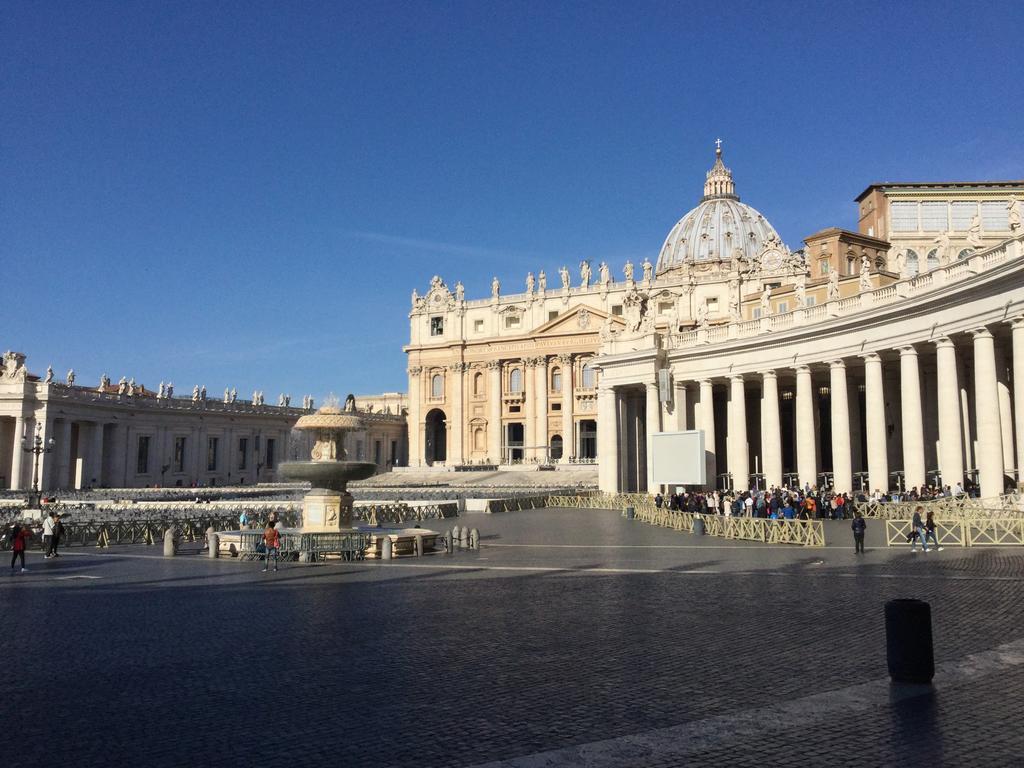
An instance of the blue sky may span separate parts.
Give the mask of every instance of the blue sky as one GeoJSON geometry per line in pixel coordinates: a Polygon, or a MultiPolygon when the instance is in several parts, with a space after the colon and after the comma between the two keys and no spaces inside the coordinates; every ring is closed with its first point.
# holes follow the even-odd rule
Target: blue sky
{"type": "Polygon", "coordinates": [[[410,292],[425,290],[432,274],[465,282],[468,297],[485,296],[495,273],[507,292],[521,290],[525,274],[586,258],[621,263],[655,257],[670,226],[697,202],[718,135],[742,199],[765,213],[793,249],[809,234],[827,226],[856,227],[853,197],[872,181],[1023,178],[1020,42],[1024,6],[1012,3],[671,3],[297,2],[284,3],[4,2],[0,34],[0,255],[5,291],[0,307],[0,346],[26,351],[32,372],[75,367],[80,382],[127,375],[151,387],[171,379],[182,394],[193,385],[291,395],[404,390],[410,292]]]}

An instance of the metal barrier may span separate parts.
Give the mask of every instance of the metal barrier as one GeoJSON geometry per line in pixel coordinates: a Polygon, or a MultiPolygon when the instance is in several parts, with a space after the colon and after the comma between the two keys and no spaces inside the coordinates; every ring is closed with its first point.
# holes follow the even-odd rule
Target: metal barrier
{"type": "MultiPolygon", "coordinates": [[[[965,518],[949,520],[935,521],[937,542],[943,546],[975,547],[980,546],[1024,546],[1024,518],[965,518]]],[[[912,520],[886,520],[886,538],[888,546],[905,546],[910,543],[909,537],[912,530],[912,520]]]]}
{"type": "Polygon", "coordinates": [[[548,505],[554,507],[605,509],[617,510],[629,506],[634,506],[634,520],[689,533],[693,533],[695,521],[700,520],[707,535],[730,539],[745,540],[776,544],[789,544],[812,547],[825,547],[824,525],[821,520],[776,519],[736,517],[686,512],[655,507],[649,496],[629,494],[625,495],[599,495],[587,497],[549,497],[548,505]],[[629,505],[623,500],[633,500],[629,505]]]}
{"type": "Polygon", "coordinates": [[[356,506],[353,510],[353,518],[367,523],[371,525],[379,525],[388,523],[422,522],[428,520],[449,518],[458,516],[458,504],[454,502],[412,506],[405,504],[378,504],[366,506],[356,506]]]}
{"type": "MultiPolygon", "coordinates": [[[[334,532],[282,533],[280,537],[279,560],[297,560],[304,554],[310,555],[312,559],[319,559],[328,555],[337,555],[345,561],[362,560],[366,551],[372,543],[372,533],[357,531],[359,532],[334,532]]],[[[265,552],[260,550],[263,539],[263,531],[241,531],[238,555],[240,560],[259,560],[265,558],[265,552]]]]}
{"type": "Polygon", "coordinates": [[[879,519],[902,520],[911,518],[916,508],[921,505],[926,511],[931,511],[936,518],[1003,518],[1024,517],[1024,497],[1018,492],[997,497],[980,499],[962,495],[925,501],[893,501],[883,502],[871,501],[858,504],[857,508],[865,517],[879,519]]]}

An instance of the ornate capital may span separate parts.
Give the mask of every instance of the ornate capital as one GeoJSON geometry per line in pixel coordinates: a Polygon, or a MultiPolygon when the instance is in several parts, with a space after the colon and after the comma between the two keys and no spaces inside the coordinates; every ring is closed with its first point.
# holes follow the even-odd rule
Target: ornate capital
{"type": "Polygon", "coordinates": [[[984,326],[970,330],[971,335],[976,339],[983,338],[987,338],[991,339],[992,335],[991,331],[987,327],[984,326]]]}
{"type": "Polygon", "coordinates": [[[904,357],[917,356],[917,350],[913,345],[909,344],[903,346],[897,347],[901,357],[904,357]]]}
{"type": "Polygon", "coordinates": [[[806,364],[799,364],[794,366],[794,370],[795,370],[798,376],[802,374],[810,375],[811,371],[810,366],[806,364]]]}
{"type": "Polygon", "coordinates": [[[448,366],[450,370],[456,373],[463,373],[468,369],[468,364],[459,360],[458,362],[453,363],[448,366]]]}
{"type": "Polygon", "coordinates": [[[761,373],[762,379],[766,380],[771,379],[777,380],[777,374],[775,370],[766,370],[761,373]]]}
{"type": "Polygon", "coordinates": [[[564,366],[571,366],[573,359],[573,354],[561,354],[557,356],[558,362],[564,366]]]}
{"type": "Polygon", "coordinates": [[[1017,330],[1024,329],[1024,316],[1020,316],[1018,317],[1012,318],[1009,322],[1013,330],[1017,330]]]}
{"type": "Polygon", "coordinates": [[[955,346],[954,342],[950,338],[946,336],[940,336],[933,340],[933,344],[935,345],[937,349],[950,348],[955,346]]]}
{"type": "Polygon", "coordinates": [[[742,383],[744,382],[744,378],[742,374],[730,374],[728,378],[729,378],[730,382],[735,383],[737,382],[742,383]]]}
{"type": "Polygon", "coordinates": [[[873,364],[881,364],[881,357],[878,353],[874,352],[868,352],[870,353],[865,353],[859,356],[865,361],[866,364],[870,363],[873,364]]]}
{"type": "Polygon", "coordinates": [[[408,374],[411,376],[417,376],[421,374],[423,369],[421,366],[413,366],[408,369],[408,374]]]}
{"type": "Polygon", "coordinates": [[[830,370],[845,370],[846,364],[843,359],[834,359],[829,362],[830,370]]]}
{"type": "Polygon", "coordinates": [[[491,360],[486,363],[487,370],[493,371],[500,370],[502,366],[501,360],[491,360]]]}

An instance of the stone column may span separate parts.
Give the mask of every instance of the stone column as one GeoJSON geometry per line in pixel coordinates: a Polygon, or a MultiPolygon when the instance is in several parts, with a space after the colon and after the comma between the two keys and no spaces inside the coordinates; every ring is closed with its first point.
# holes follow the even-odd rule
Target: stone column
{"type": "Polygon", "coordinates": [[[900,348],[902,434],[904,481],[907,492],[916,486],[920,490],[926,483],[924,452],[924,439],[917,349],[909,345],[900,348]]]}
{"type": "Polygon", "coordinates": [[[111,470],[108,484],[112,487],[125,487],[129,485],[127,476],[128,447],[129,431],[127,426],[123,423],[115,423],[112,430],[111,463],[111,470]]]}
{"type": "Polygon", "coordinates": [[[59,455],[56,464],[56,475],[53,479],[53,488],[58,489],[68,489],[74,486],[74,481],[71,477],[71,442],[72,422],[70,418],[64,418],[56,438],[57,443],[55,449],[59,455]]]}
{"type": "Polygon", "coordinates": [[[846,366],[844,360],[838,359],[830,362],[830,392],[833,469],[833,486],[838,493],[853,492],[853,477],[851,447],[850,411],[846,366]]]}
{"type": "MultiPolygon", "coordinates": [[[[451,466],[462,464],[464,460],[464,452],[463,448],[465,431],[464,415],[464,378],[467,365],[461,361],[449,365],[452,383],[451,394],[452,412],[450,422],[450,430],[449,453],[446,459],[446,465],[451,466]]],[[[368,434],[368,451],[367,456],[372,459],[372,441],[368,434]]]]}
{"type": "Polygon", "coordinates": [[[974,348],[975,401],[977,430],[977,464],[979,472],[981,497],[985,498],[994,497],[1003,494],[1003,478],[1004,472],[1000,416],[998,406],[998,392],[994,340],[990,331],[985,327],[973,330],[974,348]]]}
{"type": "Polygon", "coordinates": [[[661,407],[657,382],[645,384],[646,394],[646,420],[645,424],[646,446],[646,467],[647,487],[648,493],[653,493],[655,488],[653,469],[653,435],[661,430],[661,407]]]}
{"type": "Polygon", "coordinates": [[[412,366],[408,369],[409,383],[409,393],[407,417],[407,431],[409,443],[409,466],[420,466],[424,465],[423,444],[421,438],[421,424],[424,417],[421,406],[421,388],[422,366],[412,366]]]}
{"type": "Polygon", "coordinates": [[[877,490],[886,492],[889,486],[884,397],[884,387],[881,357],[875,353],[870,353],[863,356],[865,363],[865,400],[869,487],[870,492],[877,490]]]}
{"type": "Polygon", "coordinates": [[[23,448],[25,438],[31,439],[32,435],[26,433],[26,421],[21,414],[15,417],[15,426],[12,449],[12,459],[10,479],[10,490],[21,490],[25,488],[23,477],[24,457],[27,455],[23,448]]]}
{"type": "MultiPolygon", "coordinates": [[[[46,491],[53,487],[53,477],[55,473],[58,456],[56,452],[56,444],[50,453],[44,453],[39,458],[39,487],[40,491],[46,491]]],[[[51,438],[56,441],[55,433],[56,429],[55,420],[44,417],[43,424],[44,429],[42,435],[45,447],[51,438]]]]}
{"type": "Polygon", "coordinates": [[[1017,479],[1018,484],[1024,483],[1024,317],[1017,317],[1011,323],[1012,328],[1013,362],[1012,366],[1014,419],[1015,425],[1017,479]]]}
{"type": "Polygon", "coordinates": [[[597,430],[598,434],[598,466],[599,488],[603,493],[618,493],[619,464],[618,447],[618,405],[615,391],[612,387],[602,386],[598,388],[597,402],[598,408],[597,430]]]}
{"type": "Polygon", "coordinates": [[[536,442],[538,449],[536,454],[538,459],[542,461],[547,460],[549,447],[548,430],[548,392],[549,388],[548,369],[548,359],[544,357],[539,357],[537,363],[535,383],[537,411],[536,416],[536,442]]]}
{"type": "Polygon", "coordinates": [[[536,434],[536,397],[534,377],[537,358],[523,358],[524,367],[522,380],[524,404],[523,410],[524,418],[524,443],[523,458],[525,464],[535,456],[536,434]]]}
{"type": "Polygon", "coordinates": [[[561,365],[562,381],[562,423],[563,455],[560,463],[569,464],[570,457],[574,457],[576,453],[576,447],[574,423],[574,399],[573,380],[574,382],[572,355],[566,354],[558,358],[561,365]]]}
{"type": "Polygon", "coordinates": [[[761,431],[762,461],[766,487],[782,487],[782,460],[778,381],[776,371],[767,371],[762,374],[761,431]]]}
{"type": "Polygon", "coordinates": [[[732,375],[730,379],[730,397],[728,403],[728,422],[727,461],[732,480],[732,486],[738,490],[749,490],[749,455],[747,439],[744,378],[740,375],[732,375]]]}
{"type": "Polygon", "coordinates": [[[491,461],[499,464],[503,462],[502,449],[502,420],[501,361],[493,360],[487,363],[489,380],[488,385],[488,428],[487,432],[488,442],[488,456],[491,461]]]}
{"type": "Polygon", "coordinates": [[[1012,475],[1015,464],[1015,458],[1013,432],[1014,433],[1011,397],[1010,366],[1004,346],[997,341],[995,347],[998,400],[1000,416],[1001,438],[1003,457],[1004,473],[1012,475]]]}
{"type": "Polygon", "coordinates": [[[796,408],[797,442],[797,469],[801,486],[809,484],[813,487],[817,485],[816,443],[813,386],[810,368],[806,365],[796,366],[796,408]]]}
{"type": "Polygon", "coordinates": [[[937,388],[937,411],[939,434],[938,461],[943,485],[955,487],[956,483],[962,483],[964,478],[957,357],[954,342],[947,337],[941,337],[934,341],[936,348],[937,388]]]}
{"type": "Polygon", "coordinates": [[[684,431],[688,429],[687,413],[688,407],[688,393],[686,383],[684,382],[675,381],[673,385],[674,389],[673,397],[674,401],[675,421],[675,428],[679,431],[684,431]]]}
{"type": "Polygon", "coordinates": [[[93,487],[98,487],[103,484],[104,446],[103,436],[104,426],[102,422],[93,422],[91,427],[92,433],[92,441],[88,465],[89,469],[85,481],[85,485],[93,487]]]}
{"type": "Polygon", "coordinates": [[[709,488],[713,489],[717,487],[717,466],[715,450],[716,440],[712,380],[704,379],[699,382],[700,391],[699,416],[697,428],[704,431],[706,468],[706,483],[709,488]]]}

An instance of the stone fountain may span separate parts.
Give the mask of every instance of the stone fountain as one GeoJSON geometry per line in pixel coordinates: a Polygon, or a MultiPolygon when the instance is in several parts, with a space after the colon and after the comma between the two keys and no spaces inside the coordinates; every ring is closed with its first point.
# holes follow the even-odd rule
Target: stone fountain
{"type": "Polygon", "coordinates": [[[362,429],[363,423],[356,411],[354,396],[348,395],[343,409],[333,404],[326,404],[315,413],[301,416],[294,428],[314,433],[314,441],[310,461],[281,463],[279,470],[284,480],[311,482],[312,490],[303,498],[303,531],[339,531],[351,528],[353,498],[347,490],[347,482],[368,478],[376,472],[376,465],[372,462],[348,460],[344,444],[345,433],[362,429]]]}

